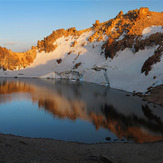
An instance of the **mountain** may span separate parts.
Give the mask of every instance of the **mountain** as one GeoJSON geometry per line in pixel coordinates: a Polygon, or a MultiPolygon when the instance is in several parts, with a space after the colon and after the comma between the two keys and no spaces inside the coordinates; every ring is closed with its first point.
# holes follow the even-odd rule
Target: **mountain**
{"type": "Polygon", "coordinates": [[[163,83],[163,75],[162,71],[163,67],[163,21],[163,12],[152,12],[147,8],[142,8],[131,11],[128,11],[125,15],[121,10],[119,13],[114,19],[101,23],[97,19],[92,27],[84,30],[78,31],[74,28],[66,29],[61,29],[51,32],[53,33],[37,43],[37,46],[26,52],[22,53],[15,53],[5,48],[0,47],[0,56],[1,60],[0,67],[1,67],[0,74],[1,77],[28,77],[51,78],[62,78],[92,82],[104,85],[110,85],[110,87],[133,92],[133,91],[147,93],[151,88],[163,83]]]}

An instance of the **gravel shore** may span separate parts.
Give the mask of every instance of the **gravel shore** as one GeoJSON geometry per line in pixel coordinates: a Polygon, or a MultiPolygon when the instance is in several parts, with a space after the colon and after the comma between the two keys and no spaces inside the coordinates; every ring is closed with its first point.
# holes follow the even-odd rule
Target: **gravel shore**
{"type": "Polygon", "coordinates": [[[44,162],[50,163],[55,162],[62,162],[60,163],[69,162],[100,162],[131,163],[141,163],[139,162],[148,163],[153,162],[158,163],[162,163],[163,161],[162,148],[163,150],[163,141],[152,143],[137,144],[133,143],[109,143],[89,144],[85,144],[72,142],[56,141],[58,140],[35,138],[29,138],[21,137],[10,135],[0,134],[0,162],[14,163],[19,163],[19,162],[23,163],[25,162],[29,163],[44,162]]]}

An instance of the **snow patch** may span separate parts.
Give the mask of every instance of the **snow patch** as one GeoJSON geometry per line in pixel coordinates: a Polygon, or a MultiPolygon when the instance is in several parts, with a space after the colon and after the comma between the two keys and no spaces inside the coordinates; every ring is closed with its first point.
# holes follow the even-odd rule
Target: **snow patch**
{"type": "Polygon", "coordinates": [[[144,37],[141,38],[142,40],[148,38],[149,36],[158,32],[161,33],[163,33],[163,26],[150,26],[152,27],[148,27],[143,30],[142,35],[144,37]]]}
{"type": "Polygon", "coordinates": [[[122,32],[124,33],[117,39],[115,40],[118,41],[119,41],[123,39],[126,34],[126,32],[122,32]]]}

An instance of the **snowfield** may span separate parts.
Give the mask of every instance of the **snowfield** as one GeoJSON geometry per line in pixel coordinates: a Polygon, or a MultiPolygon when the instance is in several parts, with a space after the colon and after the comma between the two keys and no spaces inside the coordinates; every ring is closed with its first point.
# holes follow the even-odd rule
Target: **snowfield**
{"type": "MultiPolygon", "coordinates": [[[[136,53],[132,53],[131,49],[126,48],[125,50],[117,52],[115,57],[112,59],[108,58],[107,61],[101,47],[104,43],[103,41],[90,43],[87,38],[92,35],[93,31],[89,32],[83,33],[80,37],[76,38],[72,36],[58,38],[54,43],[58,46],[53,52],[49,53],[42,52],[37,54],[36,58],[32,64],[24,69],[12,71],[6,71],[0,70],[0,77],[27,77],[50,78],[64,78],[74,80],[78,80],[95,83],[103,85],[110,85],[110,87],[127,91],[132,92],[132,91],[141,92],[146,92],[148,87],[154,85],[163,84],[163,56],[160,62],[154,65],[153,65],[152,69],[146,77],[144,73],[141,73],[141,69],[144,63],[149,57],[153,55],[155,50],[159,46],[155,46],[150,48],[145,48],[144,50],[140,50],[136,53]],[[74,47],[70,47],[76,39],[77,43],[74,47]],[[63,59],[59,65],[56,59],[63,59]]],[[[159,32],[163,32],[162,26],[153,26],[143,30],[142,36],[142,40],[143,39],[154,33],[159,32]]],[[[120,39],[122,39],[124,34],[121,35],[120,39]]]]}
{"type": "Polygon", "coordinates": [[[143,30],[142,35],[143,35],[142,39],[144,39],[148,37],[153,34],[158,33],[156,32],[163,33],[163,29],[162,26],[150,26],[152,27],[148,27],[143,30]]]}

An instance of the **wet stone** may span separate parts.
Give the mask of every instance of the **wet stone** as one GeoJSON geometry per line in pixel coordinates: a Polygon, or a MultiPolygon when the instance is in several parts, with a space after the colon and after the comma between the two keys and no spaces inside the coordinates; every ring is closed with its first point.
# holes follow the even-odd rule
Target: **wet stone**
{"type": "Polygon", "coordinates": [[[109,137],[104,138],[108,141],[110,141],[112,139],[109,137]]]}

